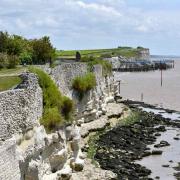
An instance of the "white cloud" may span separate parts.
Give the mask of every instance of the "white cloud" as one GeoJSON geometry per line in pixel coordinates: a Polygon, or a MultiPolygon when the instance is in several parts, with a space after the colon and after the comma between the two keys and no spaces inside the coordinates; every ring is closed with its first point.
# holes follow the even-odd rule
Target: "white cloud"
{"type": "MultiPolygon", "coordinates": [[[[10,31],[10,33],[14,33],[24,35],[28,37],[33,37],[37,36],[50,35],[54,43],[57,48],[83,48],[95,48],[95,46],[112,46],[117,43],[142,44],[140,43],[147,44],[144,40],[152,36],[155,36],[162,40],[164,37],[175,38],[175,37],[179,38],[180,26],[180,22],[176,20],[180,18],[180,12],[176,10],[166,9],[165,10],[156,8],[148,8],[152,3],[157,5],[157,1],[155,0],[148,1],[145,8],[139,5],[141,1],[138,1],[137,6],[129,6],[128,3],[133,1],[129,0],[20,0],[22,1],[14,0],[0,0],[0,29],[10,31]]],[[[134,0],[133,4],[137,4],[134,0]]]]}
{"type": "Polygon", "coordinates": [[[110,16],[118,16],[118,17],[122,16],[121,13],[116,10],[112,7],[108,6],[103,5],[105,4],[91,3],[85,3],[82,1],[76,1],[75,3],[81,7],[82,8],[86,9],[93,10],[99,13],[99,12],[102,13],[100,12],[104,13],[108,13],[104,15],[108,15],[107,14],[110,16]]]}

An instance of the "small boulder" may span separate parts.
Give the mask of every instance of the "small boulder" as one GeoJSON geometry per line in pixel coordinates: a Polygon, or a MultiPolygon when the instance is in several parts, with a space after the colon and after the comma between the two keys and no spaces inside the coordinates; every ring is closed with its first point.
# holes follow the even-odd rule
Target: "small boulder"
{"type": "Polygon", "coordinates": [[[161,155],[163,152],[164,151],[158,150],[153,150],[152,153],[152,155],[161,155]]]}

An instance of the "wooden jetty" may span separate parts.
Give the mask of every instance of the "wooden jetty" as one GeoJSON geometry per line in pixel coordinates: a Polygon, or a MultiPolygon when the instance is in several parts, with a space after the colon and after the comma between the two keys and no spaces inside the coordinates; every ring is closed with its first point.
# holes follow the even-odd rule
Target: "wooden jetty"
{"type": "Polygon", "coordinates": [[[136,61],[137,60],[133,61],[124,61],[120,60],[120,62],[119,67],[113,68],[114,71],[125,72],[129,72],[146,71],[159,70],[163,69],[164,70],[172,68],[174,68],[174,60],[163,60],[149,61],[145,61],[147,60],[143,61],[142,60],[136,61]]]}

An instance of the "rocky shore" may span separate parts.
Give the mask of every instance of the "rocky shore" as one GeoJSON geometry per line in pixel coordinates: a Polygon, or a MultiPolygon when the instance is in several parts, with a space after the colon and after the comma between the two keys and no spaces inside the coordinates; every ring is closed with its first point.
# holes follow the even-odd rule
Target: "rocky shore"
{"type": "MultiPolygon", "coordinates": [[[[171,121],[167,118],[163,118],[162,115],[156,115],[152,113],[148,113],[143,111],[129,103],[125,103],[135,112],[139,114],[139,120],[132,124],[122,124],[110,130],[104,134],[100,136],[99,140],[96,142],[97,148],[95,159],[99,164],[102,169],[109,170],[117,174],[117,179],[125,180],[126,179],[132,180],[141,179],[153,179],[148,177],[152,171],[134,162],[135,160],[139,160],[146,156],[153,155],[160,155],[164,152],[158,148],[171,145],[167,141],[162,141],[158,144],[155,145],[153,150],[146,146],[155,143],[157,137],[161,135],[160,132],[165,132],[167,127],[171,127],[180,128],[180,123],[176,121],[171,121]]],[[[179,178],[179,171],[175,174],[177,179],[179,178]]]]}

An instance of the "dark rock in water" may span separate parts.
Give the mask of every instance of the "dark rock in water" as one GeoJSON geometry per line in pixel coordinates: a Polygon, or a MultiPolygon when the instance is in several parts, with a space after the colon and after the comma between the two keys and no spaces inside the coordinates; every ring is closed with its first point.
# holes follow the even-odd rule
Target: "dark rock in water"
{"type": "Polygon", "coordinates": [[[153,150],[152,153],[152,155],[161,155],[163,152],[164,151],[158,150],[153,150]]]}
{"type": "Polygon", "coordinates": [[[161,136],[161,134],[160,133],[156,133],[153,135],[157,136],[161,136]]]}
{"type": "Polygon", "coordinates": [[[161,132],[165,132],[166,130],[165,126],[160,126],[154,129],[156,129],[156,130],[161,132]]]}
{"type": "Polygon", "coordinates": [[[160,177],[158,176],[156,176],[155,179],[160,179],[160,177]]]}
{"type": "Polygon", "coordinates": [[[151,151],[144,151],[144,154],[143,152],[142,157],[145,157],[151,155],[151,151]]]}
{"type": "Polygon", "coordinates": [[[179,137],[175,137],[172,139],[176,140],[180,140],[180,138],[179,137]]]}
{"type": "Polygon", "coordinates": [[[157,148],[168,146],[170,146],[170,144],[166,141],[160,141],[160,143],[159,144],[155,144],[154,147],[157,148]]]}
{"type": "Polygon", "coordinates": [[[173,163],[173,161],[171,160],[168,162],[173,163]]]}
{"type": "Polygon", "coordinates": [[[167,109],[166,110],[167,113],[171,113],[171,114],[175,111],[167,109]]]}
{"type": "Polygon", "coordinates": [[[169,165],[167,164],[163,165],[161,166],[163,167],[169,167],[169,165]]]}

